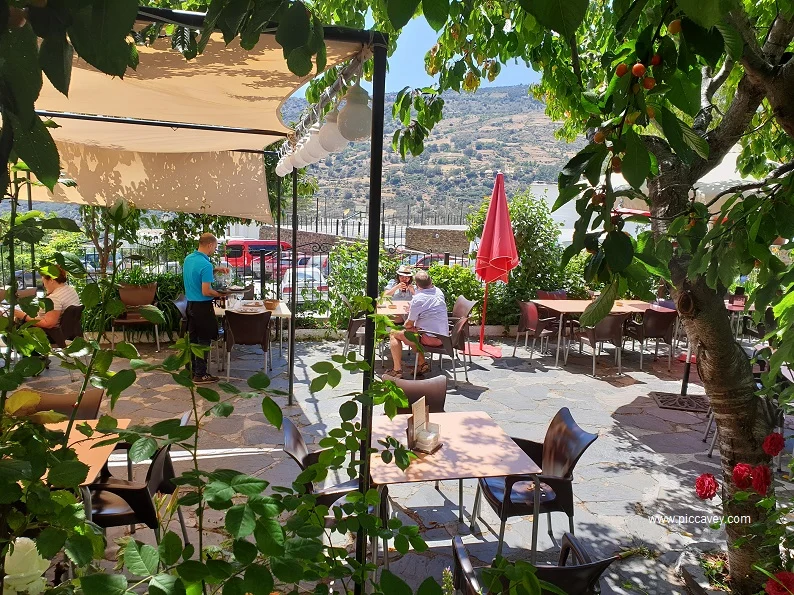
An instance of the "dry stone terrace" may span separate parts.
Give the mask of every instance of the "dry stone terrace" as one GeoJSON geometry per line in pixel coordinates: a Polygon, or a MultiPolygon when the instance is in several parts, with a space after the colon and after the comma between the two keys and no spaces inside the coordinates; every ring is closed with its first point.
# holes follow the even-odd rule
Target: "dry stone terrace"
{"type": "MultiPolygon", "coordinates": [[[[528,352],[520,348],[514,359],[511,342],[503,344],[503,359],[475,358],[467,382],[455,388],[448,368],[447,411],[485,410],[509,435],[542,441],[547,425],[560,407],[568,407],[580,426],[599,435],[574,470],[575,534],[599,558],[634,547],[638,554],[613,564],[602,580],[603,593],[671,594],[687,592],[671,570],[685,547],[706,542],[724,543],[724,531],[710,528],[706,518],[720,513],[719,498],[707,503],[696,499],[693,486],[699,473],[710,472],[722,478],[718,451],[711,460],[706,455],[708,445],[702,441],[707,415],[659,408],[649,395],[652,391],[679,392],[684,365],[676,361],[669,373],[665,355],[655,362],[648,355],[643,373],[638,371],[638,356],[624,351],[622,375],[618,375],[610,353],[599,359],[597,380],[589,376],[591,357],[573,352],[565,369],[555,369],[553,355],[528,361],[528,352]]],[[[417,524],[430,547],[424,554],[390,552],[391,569],[416,588],[427,575],[441,579],[442,569],[452,564],[450,544],[453,535],[461,534],[476,562],[489,563],[495,553],[499,521],[486,504],[479,533],[472,535],[468,528],[476,487],[475,480],[464,481],[465,526],[457,523],[457,482],[442,482],[440,492],[431,483],[391,486],[392,509],[404,522],[417,524]]],[[[298,466],[284,454],[282,432],[266,423],[257,400],[239,400],[230,418],[213,418],[202,428],[201,465],[204,469],[231,468],[262,477],[277,485],[290,485],[298,466]]],[[[349,392],[361,389],[362,374],[346,375],[339,387],[310,394],[311,365],[343,350],[341,341],[309,341],[296,343],[296,405],[287,408],[286,398],[276,398],[286,414],[300,427],[311,448],[341,421],[337,410],[349,392]]],[[[189,392],[164,374],[140,373],[136,384],[123,394],[112,414],[143,424],[179,416],[190,407],[189,392]]],[[[532,522],[530,517],[508,520],[504,554],[509,558],[529,558],[532,522]]],[[[263,354],[258,348],[235,349],[232,382],[242,388],[248,375],[263,369],[263,354]]],[[[33,383],[39,389],[77,390],[78,384],[70,384],[67,371],[54,367],[33,383]]],[[[540,518],[539,561],[555,561],[559,550],[547,533],[547,518],[540,518]]],[[[286,361],[274,351],[273,387],[287,390],[286,361]]],[[[223,526],[223,514],[209,510],[207,543],[221,544],[223,536],[213,530],[223,526]]],[[[557,513],[552,516],[557,542],[568,524],[565,515],[557,513]]],[[[150,361],[161,360],[166,354],[144,344],[141,356],[150,361]]],[[[693,366],[689,394],[704,394],[693,366]]],[[[188,466],[183,452],[172,453],[178,470],[188,466]]],[[[145,528],[137,530],[135,538],[153,542],[153,533],[145,528]]],[[[787,476],[777,473],[777,490],[788,490],[787,476]]],[[[119,475],[125,472],[123,460],[111,460],[119,475]]],[[[107,532],[111,541],[127,532],[119,529],[107,532]]],[[[142,480],[146,465],[136,465],[136,477],[142,480]]],[[[195,517],[188,513],[187,525],[195,533],[195,517]]],[[[106,555],[113,560],[116,550],[111,542],[106,555]]],[[[439,374],[437,361],[432,373],[439,374]]]]}

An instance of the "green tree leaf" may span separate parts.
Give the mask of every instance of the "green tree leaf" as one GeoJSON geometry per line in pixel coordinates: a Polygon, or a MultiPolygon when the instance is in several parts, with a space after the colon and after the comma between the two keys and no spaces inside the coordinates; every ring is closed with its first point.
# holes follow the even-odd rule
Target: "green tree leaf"
{"type": "Polygon", "coordinates": [[[88,474],[89,468],[86,464],[76,460],[62,461],[54,465],[50,470],[47,477],[48,483],[54,487],[75,488],[82,484],[85,480],[88,474]]]}
{"type": "Polygon", "coordinates": [[[122,574],[97,573],[84,576],[80,578],[80,587],[85,595],[124,595],[127,591],[127,578],[122,574]]]}
{"type": "Polygon", "coordinates": [[[182,553],[182,542],[180,537],[172,531],[168,531],[162,538],[158,547],[159,554],[164,564],[168,566],[175,564],[179,559],[182,553]]]}
{"type": "Polygon", "coordinates": [[[285,57],[289,57],[292,51],[302,46],[307,45],[312,31],[309,12],[302,2],[298,1],[290,4],[280,19],[275,38],[284,51],[285,57]]]}
{"type": "Polygon", "coordinates": [[[160,556],[158,550],[151,546],[146,544],[138,544],[134,539],[130,539],[124,549],[124,562],[127,569],[132,573],[140,577],[147,577],[155,575],[158,570],[160,560],[160,556]]]}
{"type": "Polygon", "coordinates": [[[255,519],[252,509],[246,504],[240,504],[232,507],[226,511],[225,525],[230,534],[236,538],[243,538],[253,533],[255,526],[255,519]]]}
{"type": "Polygon", "coordinates": [[[632,130],[627,130],[624,135],[626,146],[625,154],[622,163],[622,172],[625,179],[635,188],[640,188],[643,184],[650,173],[650,156],[644,144],[638,135],[632,130]]]}
{"type": "Polygon", "coordinates": [[[262,407],[263,413],[268,422],[277,428],[281,429],[283,418],[283,412],[275,401],[271,397],[267,396],[262,400],[262,407]]]}
{"type": "Polygon", "coordinates": [[[230,485],[238,494],[249,496],[257,496],[265,490],[269,484],[266,480],[243,474],[241,474],[232,478],[230,485]]]}
{"type": "Polygon", "coordinates": [[[395,575],[391,571],[383,569],[381,573],[380,580],[380,586],[382,591],[391,595],[412,595],[412,590],[403,580],[395,575]]]}
{"type": "Polygon", "coordinates": [[[727,13],[730,3],[720,0],[677,0],[677,4],[685,13],[691,19],[704,28],[709,29],[721,21],[722,17],[727,13]]]}
{"type": "Polygon", "coordinates": [[[266,566],[256,564],[248,567],[245,572],[244,581],[245,592],[254,595],[269,595],[273,592],[274,584],[273,577],[269,570],[266,566]]]}
{"type": "Polygon", "coordinates": [[[138,11],[137,0],[94,0],[89,4],[83,4],[73,12],[73,19],[68,31],[70,39],[78,55],[90,64],[106,74],[123,77],[129,64],[130,46],[125,38],[133,28],[138,11]]]}
{"type": "Polygon", "coordinates": [[[256,390],[266,390],[270,386],[271,382],[269,377],[264,373],[262,372],[258,372],[248,378],[247,382],[248,386],[256,390]]]}
{"type": "Polygon", "coordinates": [[[66,39],[65,32],[43,38],[39,50],[39,58],[42,69],[54,87],[63,94],[68,96],[73,58],[73,49],[66,39]]]}
{"type": "MultiPolygon", "coordinates": [[[[81,567],[87,566],[91,561],[93,557],[93,546],[91,540],[87,537],[83,535],[73,535],[67,539],[65,547],[65,552],[68,557],[76,566],[81,567]]],[[[100,593],[97,595],[106,595],[106,593],[100,593]]]]}
{"type": "Polygon", "coordinates": [[[437,32],[443,28],[449,16],[450,0],[422,0],[422,9],[425,17],[432,28],[437,32]]]}
{"type": "Polygon", "coordinates": [[[208,401],[216,403],[220,401],[220,396],[218,392],[214,390],[210,389],[206,387],[197,387],[196,392],[201,396],[208,401]]]}
{"type": "Polygon", "coordinates": [[[290,584],[294,584],[299,582],[303,575],[302,567],[291,558],[285,557],[275,556],[270,559],[271,565],[271,569],[276,578],[285,583],[290,584]]]}
{"type": "Polygon", "coordinates": [[[138,310],[142,317],[153,324],[158,325],[166,325],[165,317],[160,309],[153,305],[145,305],[139,307],[138,310]]]}
{"type": "Polygon", "coordinates": [[[176,576],[167,574],[159,574],[152,579],[149,583],[149,595],[186,595],[185,587],[181,580],[176,576]]]}
{"type": "Polygon", "coordinates": [[[584,327],[591,327],[609,314],[616,298],[618,289],[618,281],[614,280],[596,299],[595,301],[588,306],[580,317],[580,324],[584,327]]]}
{"type": "Polygon", "coordinates": [[[97,306],[101,299],[101,293],[98,284],[94,283],[90,283],[83,288],[81,294],[81,301],[86,309],[91,309],[97,306]]]}
{"type": "Polygon", "coordinates": [[[39,117],[35,116],[29,125],[13,117],[9,118],[14,128],[14,148],[20,158],[29,166],[40,182],[52,190],[60,177],[60,163],[57,149],[49,131],[39,117]]]}
{"type": "Polygon", "coordinates": [[[137,463],[138,462],[145,461],[153,456],[157,449],[157,443],[152,437],[141,437],[132,444],[129,451],[129,456],[132,461],[137,463]]]}
{"type": "Polygon", "coordinates": [[[66,531],[53,527],[45,527],[36,538],[36,545],[39,552],[43,558],[48,559],[54,557],[64,546],[68,535],[66,531]]]}
{"type": "Polygon", "coordinates": [[[176,568],[178,575],[185,581],[191,583],[199,582],[213,575],[206,565],[197,560],[187,560],[178,565],[176,568]]]}
{"type": "Polygon", "coordinates": [[[534,16],[540,24],[560,34],[566,41],[570,40],[584,20],[588,6],[588,0],[519,0],[519,4],[528,12],[534,16]]]}
{"type": "Polygon", "coordinates": [[[106,387],[106,391],[110,399],[111,410],[113,409],[121,393],[132,385],[135,381],[137,377],[135,371],[128,369],[123,369],[113,375],[108,381],[106,387]]]}
{"type": "Polygon", "coordinates": [[[386,0],[386,6],[388,18],[395,30],[401,29],[409,22],[416,12],[420,4],[420,0],[386,0]]]}
{"type": "Polygon", "coordinates": [[[348,421],[353,419],[357,416],[358,412],[358,405],[355,401],[351,400],[352,401],[347,401],[342,404],[339,409],[340,416],[343,421],[348,421]]]}
{"type": "Polygon", "coordinates": [[[612,271],[617,273],[623,271],[630,265],[634,255],[634,251],[631,239],[629,235],[621,231],[612,231],[608,233],[603,245],[607,263],[612,271]]]}
{"type": "Polygon", "coordinates": [[[668,91],[665,93],[665,97],[675,106],[687,114],[693,117],[700,111],[700,88],[701,78],[698,71],[687,73],[685,74],[680,71],[676,71],[674,76],[666,81],[669,87],[668,91]]]}

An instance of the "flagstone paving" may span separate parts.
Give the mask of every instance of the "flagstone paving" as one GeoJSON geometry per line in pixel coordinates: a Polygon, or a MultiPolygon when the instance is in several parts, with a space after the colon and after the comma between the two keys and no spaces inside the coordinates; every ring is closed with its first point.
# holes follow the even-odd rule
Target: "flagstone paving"
{"type": "MultiPolygon", "coordinates": [[[[505,358],[474,358],[467,384],[459,373],[459,387],[454,387],[447,359],[444,365],[449,378],[446,411],[486,411],[511,436],[542,441],[549,422],[561,407],[568,407],[576,421],[586,430],[598,434],[598,439],[585,453],[574,471],[575,533],[596,557],[606,557],[631,547],[639,554],[613,564],[602,580],[603,593],[669,594],[686,592],[671,570],[684,547],[696,542],[722,542],[723,531],[711,529],[708,522],[662,521],[658,516],[719,515],[720,501],[703,502],[694,497],[694,480],[702,471],[721,476],[718,451],[709,459],[703,437],[706,415],[659,408],[649,395],[650,391],[679,392],[684,366],[676,361],[669,373],[663,354],[655,363],[648,355],[643,373],[638,370],[638,355],[623,352],[624,375],[618,375],[610,353],[599,359],[596,378],[590,377],[591,356],[572,353],[566,369],[553,368],[554,357],[547,355],[529,361],[526,349],[511,358],[512,344],[503,343],[505,358]]],[[[475,561],[487,565],[495,554],[499,521],[486,504],[479,532],[472,535],[468,527],[476,486],[475,480],[464,481],[465,526],[457,522],[457,482],[443,482],[437,491],[431,483],[392,486],[393,512],[406,523],[418,524],[430,548],[423,554],[389,552],[391,569],[415,587],[428,575],[441,579],[442,569],[452,564],[450,545],[452,536],[461,535],[475,561]]],[[[233,468],[262,477],[277,485],[290,485],[298,466],[282,452],[282,434],[265,421],[258,402],[241,400],[230,418],[214,418],[201,429],[202,468],[233,468]]],[[[276,398],[286,414],[299,426],[311,448],[341,421],[338,410],[347,393],[361,388],[362,374],[347,375],[338,387],[310,394],[311,365],[342,351],[342,342],[299,342],[296,347],[295,405],[288,406],[285,396],[276,398]]],[[[145,424],[176,416],[190,408],[189,393],[165,374],[141,373],[135,385],[120,398],[113,415],[145,424]]],[[[532,528],[531,517],[508,520],[504,553],[509,559],[528,558],[532,528]]],[[[231,381],[242,388],[248,375],[263,368],[262,352],[256,348],[235,349],[231,381]]],[[[558,556],[558,545],[548,535],[547,518],[539,519],[539,560],[552,562],[558,556]]],[[[34,383],[41,388],[77,389],[65,371],[55,367],[34,383]]],[[[287,390],[286,363],[275,350],[272,387],[287,390]]],[[[552,517],[557,543],[568,524],[566,516],[558,512],[552,517]]],[[[207,523],[210,530],[223,525],[222,514],[210,510],[207,523]]],[[[704,394],[693,367],[689,394],[704,394]]],[[[143,357],[154,361],[165,356],[144,345],[143,357]]],[[[137,539],[152,540],[150,530],[137,531],[137,539]]],[[[184,458],[174,451],[177,468],[185,468],[184,458]]],[[[217,533],[206,540],[217,545],[222,539],[217,533]]],[[[142,479],[146,465],[137,465],[137,476],[142,479]]],[[[122,536],[125,530],[109,531],[111,537],[122,536]]],[[[123,475],[123,461],[113,463],[123,475]]],[[[188,515],[188,525],[195,528],[195,519],[188,515]]],[[[436,361],[432,374],[440,373],[436,361]]]]}

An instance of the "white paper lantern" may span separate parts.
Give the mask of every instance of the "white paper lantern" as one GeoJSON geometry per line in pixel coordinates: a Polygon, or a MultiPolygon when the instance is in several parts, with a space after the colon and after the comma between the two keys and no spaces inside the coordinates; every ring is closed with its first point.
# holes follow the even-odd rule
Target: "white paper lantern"
{"type": "Polygon", "coordinates": [[[325,123],[321,128],[319,134],[319,142],[322,148],[330,153],[339,151],[345,147],[349,141],[340,134],[337,123],[338,111],[334,109],[327,114],[325,123]]]}
{"type": "Polygon", "coordinates": [[[283,156],[279,161],[276,168],[276,173],[279,177],[283,177],[289,174],[291,170],[291,165],[287,161],[286,156],[283,156]]]}
{"type": "Polygon", "coordinates": [[[307,164],[300,154],[300,149],[303,147],[299,144],[291,154],[290,159],[291,166],[297,169],[300,169],[306,166],[307,164]]]}
{"type": "Polygon", "coordinates": [[[326,157],[330,153],[324,149],[320,143],[319,134],[321,128],[319,123],[315,123],[309,130],[309,139],[305,146],[306,150],[318,161],[326,157]]]}
{"type": "Polygon", "coordinates": [[[339,114],[337,123],[340,134],[349,141],[357,141],[369,138],[371,131],[371,127],[372,111],[368,104],[369,94],[357,84],[350,87],[345,97],[346,101],[346,105],[339,114]]]}
{"type": "Polygon", "coordinates": [[[308,165],[315,163],[318,159],[316,158],[309,152],[307,147],[309,139],[308,135],[304,136],[299,144],[299,151],[300,156],[306,163],[308,165]]]}

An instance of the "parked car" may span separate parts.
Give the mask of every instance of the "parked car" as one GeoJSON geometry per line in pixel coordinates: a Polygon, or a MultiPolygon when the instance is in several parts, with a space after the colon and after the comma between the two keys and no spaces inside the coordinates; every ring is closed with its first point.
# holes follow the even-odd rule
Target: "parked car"
{"type": "MultiPolygon", "coordinates": [[[[314,301],[328,299],[328,284],[319,268],[303,267],[296,270],[297,278],[295,285],[297,289],[297,304],[314,301]]],[[[292,276],[288,270],[281,283],[281,293],[285,301],[291,299],[293,289],[292,276]]]]}
{"type": "MultiPolygon", "coordinates": [[[[225,255],[228,266],[235,268],[253,267],[258,275],[259,259],[263,251],[270,254],[276,254],[278,247],[278,242],[274,240],[244,239],[229,239],[225,245],[225,255]]],[[[282,241],[281,246],[282,250],[288,250],[292,246],[287,242],[282,241]]]]}

